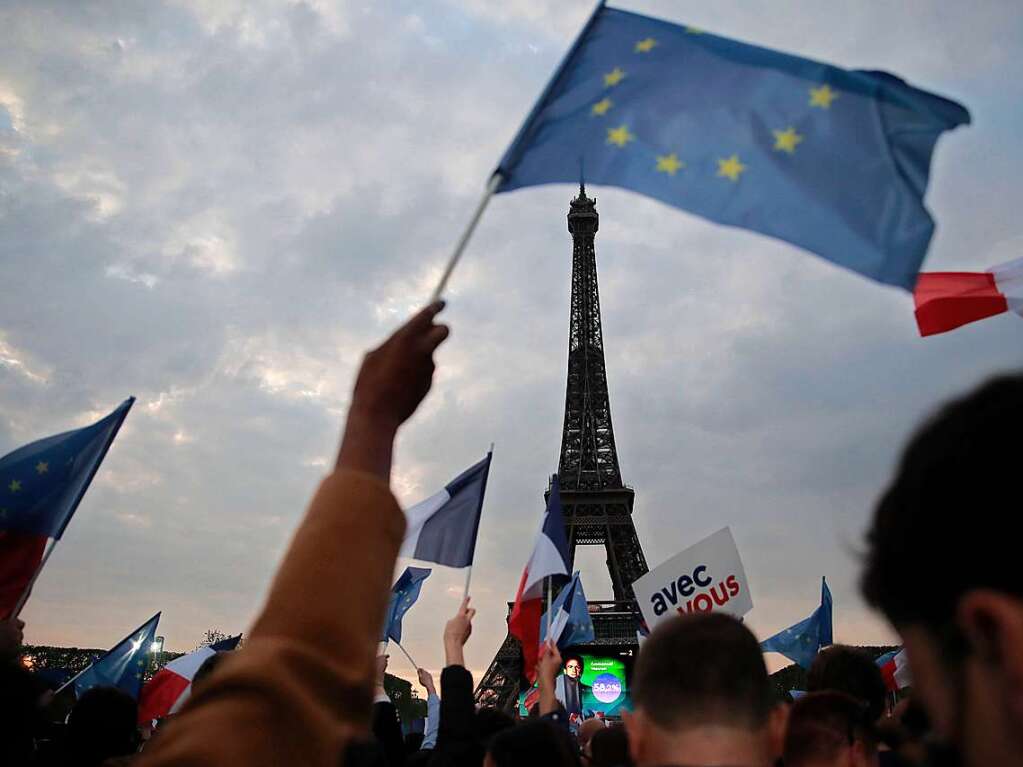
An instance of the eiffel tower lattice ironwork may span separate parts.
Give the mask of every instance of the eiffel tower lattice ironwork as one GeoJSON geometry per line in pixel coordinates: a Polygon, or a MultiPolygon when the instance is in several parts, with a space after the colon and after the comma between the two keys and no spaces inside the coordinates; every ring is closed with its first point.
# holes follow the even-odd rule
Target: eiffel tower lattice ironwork
{"type": "MultiPolygon", "coordinates": [[[[589,602],[596,636],[593,645],[608,648],[635,648],[639,614],[631,584],[648,570],[632,519],[634,491],[622,482],[611,417],[603,341],[594,242],[599,223],[595,199],[588,198],[581,183],[579,196],[571,201],[567,227],[573,238],[573,260],[566,404],[559,465],[560,490],[571,560],[578,545],[604,545],[614,601],[589,602]]],[[[507,636],[476,690],[476,703],[511,708],[518,698],[522,673],[522,656],[517,640],[507,636]]]]}

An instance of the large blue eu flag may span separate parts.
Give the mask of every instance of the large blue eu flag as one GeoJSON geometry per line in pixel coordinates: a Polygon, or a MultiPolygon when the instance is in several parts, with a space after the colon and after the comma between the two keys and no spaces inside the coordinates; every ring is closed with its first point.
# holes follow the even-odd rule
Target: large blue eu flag
{"type": "Polygon", "coordinates": [[[810,668],[819,650],[833,643],[833,602],[826,580],[822,578],[821,604],[809,617],[763,641],[760,645],[762,652],[778,652],[806,669],[810,668]]]}
{"type": "Polygon", "coordinates": [[[942,132],[969,122],[969,112],[959,104],[918,89],[887,73],[849,70],[747,44],[626,11],[604,7],[600,3],[500,162],[498,193],[534,185],[578,180],[583,168],[586,181],[626,188],[723,224],[754,230],[789,242],[882,283],[912,289],[935,225],[923,203],[934,145],[942,132]]]}
{"type": "Polygon", "coordinates": [[[141,689],[161,613],[157,613],[144,624],[130,634],[67,684],[73,685],[76,694],[79,698],[86,690],[96,686],[113,686],[127,693],[137,700],[141,689]]]}

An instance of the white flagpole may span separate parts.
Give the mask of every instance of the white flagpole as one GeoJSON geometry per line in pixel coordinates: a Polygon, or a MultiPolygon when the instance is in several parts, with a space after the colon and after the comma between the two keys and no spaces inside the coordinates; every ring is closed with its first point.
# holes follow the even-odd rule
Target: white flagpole
{"type": "Polygon", "coordinates": [[[549,643],[550,639],[552,621],[551,609],[552,599],[552,577],[547,575],[547,615],[546,638],[549,643]]]}
{"type": "Polygon", "coordinates": [[[419,667],[413,659],[405,649],[401,643],[395,641],[396,646],[398,647],[413,666],[417,671],[419,667]]]}
{"type": "Polygon", "coordinates": [[[57,539],[50,539],[48,547],[40,561],[29,582],[22,593],[11,614],[11,618],[17,618],[27,601],[39,575],[46,564],[57,544],[57,539]]]}
{"type": "Polygon", "coordinates": [[[468,225],[456,245],[454,250],[447,263],[441,278],[430,299],[431,304],[439,300],[455,267],[459,261],[466,246],[478,223],[487,205],[503,179],[500,173],[495,172],[491,177],[468,225]]]}

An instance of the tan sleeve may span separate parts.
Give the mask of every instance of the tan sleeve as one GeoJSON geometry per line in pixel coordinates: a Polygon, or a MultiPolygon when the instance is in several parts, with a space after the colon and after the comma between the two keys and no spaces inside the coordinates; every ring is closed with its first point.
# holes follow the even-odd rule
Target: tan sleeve
{"type": "Polygon", "coordinates": [[[324,479],[278,571],[265,606],[240,651],[227,659],[144,751],[138,765],[338,765],[345,746],[354,735],[367,732],[374,687],[374,661],[396,558],[405,529],[404,516],[385,483],[370,474],[341,470],[324,479]]]}

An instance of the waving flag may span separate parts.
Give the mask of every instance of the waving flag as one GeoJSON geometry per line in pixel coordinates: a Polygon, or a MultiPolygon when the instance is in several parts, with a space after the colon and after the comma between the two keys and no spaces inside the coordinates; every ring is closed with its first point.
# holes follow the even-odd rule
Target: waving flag
{"type": "Polygon", "coordinates": [[[784,240],[875,280],[912,290],[935,224],[923,204],[934,145],[941,133],[970,121],[963,106],[914,87],[887,73],[847,70],[605,6],[600,3],[499,163],[497,193],[545,183],[578,181],[582,167],[587,182],[623,187],[719,223],[745,228],[784,240]]]}
{"type": "Polygon", "coordinates": [[[888,690],[894,692],[912,685],[912,678],[907,656],[904,649],[900,649],[881,656],[875,662],[879,667],[888,690]]]}
{"type": "Polygon", "coordinates": [[[147,723],[177,711],[190,696],[192,681],[196,673],[206,660],[220,651],[230,651],[236,648],[241,638],[241,634],[204,647],[175,659],[164,666],[143,686],[139,699],[139,723],[147,723]]]}
{"type": "Polygon", "coordinates": [[[140,693],[152,644],[154,640],[161,613],[157,613],[152,618],[129,635],[68,683],[74,687],[75,694],[79,697],[87,690],[96,686],[115,686],[137,699],[140,693]]]}
{"type": "Polygon", "coordinates": [[[921,337],[942,333],[969,323],[1010,311],[1023,316],[1023,257],[980,273],[962,272],[940,272],[920,273],[914,292],[915,314],[921,337]]]}
{"type": "Polygon", "coordinates": [[[540,532],[536,540],[532,554],[523,572],[513,608],[508,620],[509,633],[519,639],[524,659],[524,673],[530,682],[534,681],[538,656],[541,617],[543,613],[544,579],[550,576],[559,575],[567,576],[569,571],[569,555],[557,475],[554,475],[540,532]]]}
{"type": "MultiPolygon", "coordinates": [[[[551,607],[551,628],[550,637],[560,649],[592,641],[595,636],[594,628],[589,613],[587,601],[580,578],[580,574],[576,570],[571,580],[560,592],[551,607]]],[[[539,643],[541,647],[547,638],[547,616],[545,612],[540,621],[539,643]]]]}
{"type": "Polygon", "coordinates": [[[402,635],[402,618],[417,600],[420,594],[422,583],[431,575],[431,570],[426,568],[408,567],[401,575],[392,588],[392,594],[387,613],[386,620],[381,641],[392,640],[400,644],[402,635]]]}
{"type": "Polygon", "coordinates": [[[45,438],[22,447],[0,458],[0,618],[10,615],[39,567],[47,539],[59,539],[77,508],[134,401],[132,396],[110,414],[91,426],[45,438]]]}
{"type": "Polygon", "coordinates": [[[479,523],[492,455],[488,453],[486,457],[454,479],[439,492],[407,510],[407,531],[399,556],[433,562],[451,567],[460,568],[472,565],[479,523]]]}
{"type": "Polygon", "coordinates": [[[765,652],[778,652],[808,670],[820,649],[833,643],[832,622],[832,598],[826,580],[822,578],[822,586],[821,605],[808,618],[778,633],[761,643],[760,648],[765,652]]]}

